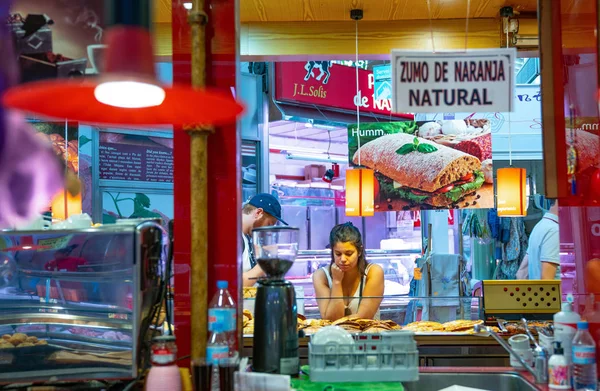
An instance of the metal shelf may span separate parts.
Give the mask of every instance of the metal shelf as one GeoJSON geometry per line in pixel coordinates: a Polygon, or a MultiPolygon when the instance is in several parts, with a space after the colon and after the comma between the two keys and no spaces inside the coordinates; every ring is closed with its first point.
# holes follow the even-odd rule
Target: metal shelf
{"type": "Polygon", "coordinates": [[[133,278],[133,269],[131,268],[105,272],[72,272],[50,271],[35,270],[21,269],[17,269],[18,273],[24,276],[34,278],[55,279],[53,280],[80,282],[100,283],[105,282],[113,282],[116,280],[131,283],[133,278]]]}
{"type": "Polygon", "coordinates": [[[114,319],[100,319],[96,317],[67,314],[36,313],[20,314],[10,314],[0,313],[0,326],[25,325],[37,325],[60,326],[73,326],[95,328],[115,329],[119,325],[121,330],[132,330],[132,320],[114,319]]]}

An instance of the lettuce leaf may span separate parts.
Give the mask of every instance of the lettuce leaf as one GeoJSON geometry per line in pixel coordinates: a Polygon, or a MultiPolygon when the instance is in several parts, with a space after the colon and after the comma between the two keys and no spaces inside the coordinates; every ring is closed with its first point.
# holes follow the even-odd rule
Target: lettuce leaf
{"type": "Polygon", "coordinates": [[[475,171],[474,174],[475,178],[472,182],[466,183],[455,187],[444,195],[452,201],[453,203],[456,202],[466,194],[470,193],[480,188],[483,184],[485,180],[484,175],[482,171],[475,171]]]}

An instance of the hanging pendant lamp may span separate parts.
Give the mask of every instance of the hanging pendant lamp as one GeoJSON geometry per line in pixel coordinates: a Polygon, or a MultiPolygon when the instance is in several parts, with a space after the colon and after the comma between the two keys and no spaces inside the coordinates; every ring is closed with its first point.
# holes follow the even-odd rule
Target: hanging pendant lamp
{"type": "MultiPolygon", "coordinates": [[[[511,125],[511,114],[509,110],[508,115],[508,139],[509,161],[509,167],[496,169],[496,204],[498,216],[505,217],[523,217],[527,215],[528,200],[526,190],[526,169],[522,168],[517,168],[512,166],[512,148],[511,125]]],[[[509,36],[509,32],[506,28],[506,40],[508,49],[509,36]]],[[[507,16],[505,23],[507,26],[509,21],[507,16]]],[[[515,70],[511,68],[512,73],[515,70]]]]}
{"type": "MultiPolygon", "coordinates": [[[[360,106],[357,104],[357,122],[358,154],[358,167],[346,170],[346,184],[345,188],[346,196],[346,205],[345,210],[347,216],[359,216],[368,217],[374,215],[374,171],[361,166],[360,157],[361,152],[360,133],[360,106]]],[[[353,9],[350,13],[351,19],[355,21],[355,44],[356,48],[355,52],[356,88],[356,93],[358,97],[361,90],[359,90],[358,67],[358,21],[363,18],[363,9],[353,9]]]]}
{"type": "Polygon", "coordinates": [[[497,178],[496,182],[497,190],[497,215],[503,217],[522,217],[527,215],[527,209],[528,201],[526,193],[526,170],[523,168],[507,167],[509,168],[499,168],[497,171],[497,178]]]}
{"type": "Polygon", "coordinates": [[[151,35],[145,28],[133,26],[116,26],[108,30],[106,40],[107,47],[104,58],[104,71],[100,76],[49,80],[23,84],[9,89],[3,97],[3,103],[7,107],[43,116],[97,124],[114,125],[172,125],[176,126],[206,124],[219,124],[231,122],[243,111],[242,106],[236,102],[231,94],[181,85],[167,86],[158,83],[156,78],[151,35]]]}
{"type": "Polygon", "coordinates": [[[374,216],[374,173],[372,169],[359,168],[355,168],[346,171],[346,216],[374,216]]]}

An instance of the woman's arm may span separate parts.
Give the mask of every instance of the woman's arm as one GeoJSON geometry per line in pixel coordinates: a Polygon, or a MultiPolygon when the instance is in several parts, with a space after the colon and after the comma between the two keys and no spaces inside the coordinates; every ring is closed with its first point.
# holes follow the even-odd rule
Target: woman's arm
{"type": "Polygon", "coordinates": [[[368,319],[373,319],[378,310],[381,303],[384,290],[384,273],[382,267],[376,264],[372,264],[369,269],[365,285],[363,289],[362,299],[357,314],[359,318],[368,319]],[[371,299],[365,297],[377,297],[371,299]]]}
{"type": "Polygon", "coordinates": [[[333,321],[343,317],[345,312],[345,306],[343,300],[342,286],[341,282],[332,281],[333,286],[330,289],[324,270],[320,269],[313,274],[313,283],[320,312],[322,319],[333,321]]]}

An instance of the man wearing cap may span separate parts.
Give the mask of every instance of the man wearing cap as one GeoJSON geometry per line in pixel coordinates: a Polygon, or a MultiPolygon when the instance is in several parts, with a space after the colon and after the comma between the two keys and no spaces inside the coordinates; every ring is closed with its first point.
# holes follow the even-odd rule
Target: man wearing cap
{"type": "Polygon", "coordinates": [[[257,278],[264,276],[264,273],[256,261],[254,254],[254,248],[252,242],[252,230],[260,227],[276,225],[278,221],[283,224],[288,225],[281,218],[281,206],[276,198],[270,194],[264,193],[260,193],[251,198],[249,202],[245,204],[242,210],[242,224],[243,252],[242,256],[243,260],[243,287],[250,287],[255,284],[257,278]]]}

